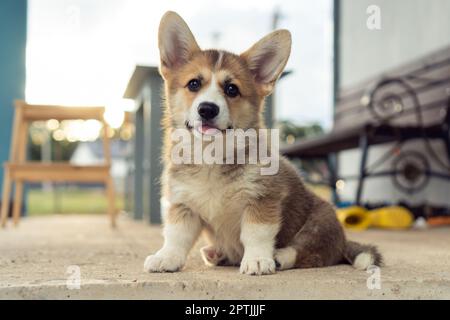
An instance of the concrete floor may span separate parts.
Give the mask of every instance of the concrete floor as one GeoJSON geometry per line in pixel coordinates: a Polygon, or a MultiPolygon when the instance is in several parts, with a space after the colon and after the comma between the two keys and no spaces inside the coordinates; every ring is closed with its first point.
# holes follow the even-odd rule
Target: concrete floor
{"type": "Polygon", "coordinates": [[[316,269],[292,270],[280,272],[274,275],[258,277],[240,275],[237,268],[231,267],[209,268],[203,265],[198,250],[201,243],[192,251],[185,268],[182,272],[170,274],[148,274],[143,272],[143,262],[146,256],[159,248],[162,242],[160,227],[150,227],[123,217],[119,221],[118,229],[110,230],[106,216],[72,215],[38,217],[40,218],[25,218],[18,228],[0,229],[0,299],[77,299],[81,298],[110,299],[120,298],[127,299],[380,299],[450,299],[450,228],[419,231],[395,232],[375,230],[349,234],[350,239],[377,244],[385,256],[386,266],[381,269],[381,289],[371,289],[367,288],[367,279],[372,275],[362,271],[358,271],[347,265],[316,269]],[[81,273],[81,288],[69,290],[66,285],[69,275],[65,273],[70,265],[79,265],[81,273]]]}

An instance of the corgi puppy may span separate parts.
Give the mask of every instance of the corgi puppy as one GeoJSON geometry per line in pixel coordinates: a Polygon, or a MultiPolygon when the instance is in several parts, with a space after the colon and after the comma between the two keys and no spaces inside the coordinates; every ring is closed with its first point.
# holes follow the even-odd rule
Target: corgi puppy
{"type": "Polygon", "coordinates": [[[323,267],[344,263],[352,264],[355,268],[365,269],[371,265],[381,265],[382,257],[374,246],[361,244],[347,240],[332,205],[323,200],[307,189],[295,167],[284,157],[278,155],[279,165],[277,173],[272,175],[261,175],[261,163],[206,164],[186,163],[175,163],[172,159],[174,146],[171,136],[175,130],[186,130],[192,137],[189,143],[205,136],[220,136],[230,129],[264,129],[262,117],[264,100],[272,91],[289,58],[291,46],[291,36],[288,30],[280,30],[270,33],[244,52],[238,55],[223,50],[201,50],[185,21],[176,12],[167,12],[162,18],[159,29],[160,72],[165,82],[165,114],[163,122],[165,133],[163,153],[162,197],[168,201],[168,207],[163,216],[164,245],[160,250],[146,258],[143,268],[149,272],[172,272],[181,270],[191,249],[202,232],[209,244],[200,250],[206,265],[231,265],[240,266],[240,273],[251,275],[263,275],[286,269],[323,267]]]}

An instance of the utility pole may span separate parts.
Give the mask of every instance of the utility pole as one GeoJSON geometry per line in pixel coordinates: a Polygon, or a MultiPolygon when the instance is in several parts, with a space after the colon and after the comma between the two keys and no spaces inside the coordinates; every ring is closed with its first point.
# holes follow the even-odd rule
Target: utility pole
{"type": "MultiPolygon", "coordinates": [[[[267,127],[272,128],[274,124],[275,116],[275,90],[274,90],[271,95],[267,97],[265,110],[264,115],[265,120],[267,127]]],[[[281,12],[280,8],[278,6],[274,8],[272,15],[272,23],[271,27],[272,31],[277,29],[279,24],[279,21],[284,17],[281,12]]]]}
{"type": "Polygon", "coordinates": [[[278,5],[276,8],[275,6],[272,16],[272,30],[276,30],[278,26],[279,21],[283,18],[283,14],[282,16],[281,11],[278,5]]]}
{"type": "Polygon", "coordinates": [[[212,44],[214,48],[218,47],[222,35],[221,32],[217,31],[215,31],[211,34],[212,40],[212,44]]]}

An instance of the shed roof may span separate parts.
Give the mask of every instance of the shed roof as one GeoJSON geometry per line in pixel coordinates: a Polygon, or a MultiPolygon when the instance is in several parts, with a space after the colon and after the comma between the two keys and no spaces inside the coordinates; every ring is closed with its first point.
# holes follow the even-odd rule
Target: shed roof
{"type": "Polygon", "coordinates": [[[135,99],[139,93],[145,80],[153,76],[158,75],[159,77],[159,72],[158,67],[154,66],[149,66],[137,65],[134,70],[124,93],[123,98],[131,99],[135,99]]]}

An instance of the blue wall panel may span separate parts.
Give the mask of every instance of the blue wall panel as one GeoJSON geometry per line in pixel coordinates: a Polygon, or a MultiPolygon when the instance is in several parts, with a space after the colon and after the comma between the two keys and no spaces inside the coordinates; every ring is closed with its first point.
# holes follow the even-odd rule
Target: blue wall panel
{"type": "Polygon", "coordinates": [[[13,103],[14,99],[24,99],[25,91],[25,64],[27,20],[27,0],[1,0],[0,3],[0,163],[1,167],[0,174],[0,184],[3,185],[3,162],[7,160],[9,156],[9,152],[13,115],[13,103]]]}

